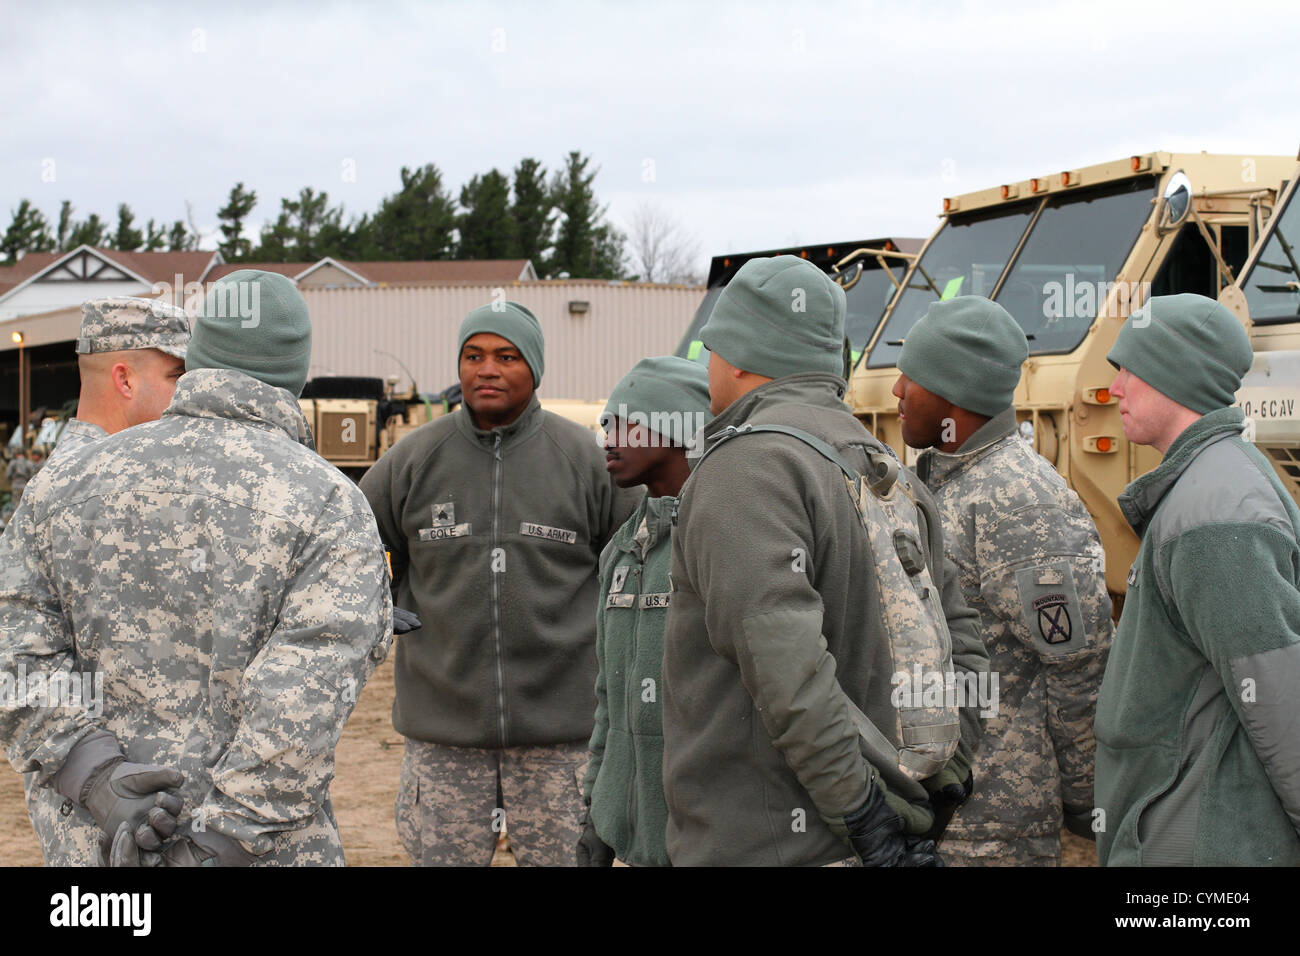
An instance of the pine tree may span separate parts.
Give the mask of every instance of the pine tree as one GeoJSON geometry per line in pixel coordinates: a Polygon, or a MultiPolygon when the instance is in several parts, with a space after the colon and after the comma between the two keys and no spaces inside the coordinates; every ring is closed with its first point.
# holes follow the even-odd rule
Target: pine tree
{"type": "Polygon", "coordinates": [[[144,236],[141,230],[133,228],[134,215],[128,204],[123,203],[118,206],[118,225],[112,241],[113,248],[123,251],[136,251],[144,242],[144,236]]]}
{"type": "Polygon", "coordinates": [[[221,224],[220,229],[225,241],[218,244],[218,248],[225,260],[232,263],[248,259],[252,249],[252,242],[243,236],[244,222],[256,205],[257,196],[255,191],[245,191],[243,182],[239,182],[232,188],[226,206],[218,210],[217,217],[221,224]]]}
{"type": "Polygon", "coordinates": [[[515,222],[515,243],[509,255],[515,258],[530,259],[539,270],[544,266],[546,253],[551,244],[554,230],[555,214],[550,192],[547,187],[545,169],[537,159],[524,158],[515,169],[513,182],[514,202],[511,208],[511,215],[515,222]]]}
{"type": "Polygon", "coordinates": [[[40,210],[35,208],[28,199],[23,199],[16,210],[12,211],[12,220],[0,243],[0,251],[8,264],[16,261],[20,253],[51,251],[54,247],[54,240],[50,233],[48,221],[40,210]]]}
{"type": "Polygon", "coordinates": [[[482,176],[475,175],[460,191],[460,204],[465,211],[457,218],[460,236],[457,259],[499,259],[507,257],[516,244],[516,223],[511,214],[509,180],[494,168],[482,176]]]}
{"type": "Polygon", "coordinates": [[[84,221],[75,223],[70,230],[67,243],[69,249],[74,249],[82,245],[96,247],[103,246],[108,232],[108,225],[101,220],[97,213],[93,213],[84,221]]]}
{"type": "Polygon", "coordinates": [[[68,243],[73,225],[72,217],[74,210],[69,200],[63,200],[61,204],[56,236],[56,249],[60,252],[68,251],[70,247],[68,243]]]}
{"type": "Polygon", "coordinates": [[[193,249],[198,239],[190,234],[183,220],[175,220],[167,235],[168,251],[188,251],[193,249]]]}
{"type": "Polygon", "coordinates": [[[166,232],[161,225],[155,226],[155,222],[151,217],[148,221],[146,226],[144,244],[144,251],[159,251],[165,248],[166,241],[166,232]]]}
{"type": "Polygon", "coordinates": [[[301,189],[297,200],[281,199],[281,212],[275,222],[263,229],[261,244],[256,253],[257,258],[264,261],[292,261],[311,262],[338,251],[347,230],[342,225],[342,208],[329,208],[327,192],[316,193],[310,186],[301,189]]]}
{"type": "Polygon", "coordinates": [[[546,273],[553,278],[563,274],[576,278],[617,278],[623,274],[625,236],[604,220],[606,208],[598,204],[592,185],[598,169],[586,172],[590,159],[573,150],[568,156],[564,171],[556,173],[552,183],[552,198],[561,217],[553,254],[547,264],[546,273]]]}
{"type": "Polygon", "coordinates": [[[427,164],[413,171],[405,167],[401,169],[401,190],[384,200],[376,214],[370,221],[370,234],[367,258],[403,260],[451,259],[456,218],[452,199],[443,186],[441,173],[435,165],[427,164]]]}

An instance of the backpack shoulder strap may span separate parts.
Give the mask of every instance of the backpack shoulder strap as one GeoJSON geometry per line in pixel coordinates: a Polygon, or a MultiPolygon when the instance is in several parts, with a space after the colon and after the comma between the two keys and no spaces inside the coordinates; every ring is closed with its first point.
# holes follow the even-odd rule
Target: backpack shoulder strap
{"type": "Polygon", "coordinates": [[[819,438],[801,429],[791,426],[771,424],[746,424],[739,426],[728,426],[720,432],[716,440],[701,457],[696,467],[711,453],[723,444],[737,436],[756,433],[777,433],[784,434],[802,441],[838,467],[851,483],[862,477],[877,495],[886,496],[898,478],[898,461],[892,454],[866,449],[874,474],[859,475],[831,445],[819,438]]]}

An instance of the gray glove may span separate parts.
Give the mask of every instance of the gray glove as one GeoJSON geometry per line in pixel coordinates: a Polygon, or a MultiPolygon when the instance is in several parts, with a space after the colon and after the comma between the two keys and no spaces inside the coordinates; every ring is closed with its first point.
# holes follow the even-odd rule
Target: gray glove
{"type": "Polygon", "coordinates": [[[87,808],[105,835],[112,840],[126,824],[134,841],[144,850],[160,850],[166,839],[174,835],[183,804],[179,796],[163,791],[179,788],[184,782],[183,774],[167,767],[127,762],[118,741],[107,731],[96,731],[86,736],[73,747],[54,780],[55,790],[70,800],[87,808]]]}
{"type": "Polygon", "coordinates": [[[141,854],[124,823],[114,838],[107,856],[109,865],[115,867],[244,867],[256,862],[256,857],[249,853],[234,839],[212,830],[197,831],[189,830],[169,843],[160,853],[141,854]]]}
{"type": "Polygon", "coordinates": [[[422,627],[422,623],[415,613],[393,606],[393,634],[398,635],[406,633],[422,627]]]}

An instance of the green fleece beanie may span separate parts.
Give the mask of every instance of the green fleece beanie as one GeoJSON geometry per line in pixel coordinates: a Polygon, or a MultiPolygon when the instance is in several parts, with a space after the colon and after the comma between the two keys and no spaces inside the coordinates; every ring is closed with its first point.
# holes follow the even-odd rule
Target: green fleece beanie
{"type": "Polygon", "coordinates": [[[1020,380],[1022,367],[1028,356],[1028,345],[1023,330],[1004,308],[986,298],[970,295],[934,303],[906,336],[897,363],[901,373],[924,388],[959,407],[991,418],[1012,405],[1015,389],[1020,380]]]}
{"type": "Polygon", "coordinates": [[[1156,297],[1127,317],[1106,359],[1118,369],[1123,368],[1168,397],[1201,415],[1233,404],[1243,377],[1253,363],[1253,352],[1247,333],[1232,313],[1213,299],[1190,293],[1156,297]]]}
{"type": "Polygon", "coordinates": [[[469,313],[460,327],[457,355],[458,362],[466,341],[475,334],[487,332],[498,335],[506,339],[517,348],[532,372],[535,389],[539,387],[544,370],[544,341],[540,324],[532,312],[522,305],[511,301],[502,300],[477,308],[469,313]]]}
{"type": "Polygon", "coordinates": [[[771,378],[812,371],[842,375],[846,298],[842,288],[810,262],[787,254],[778,257],[752,259],[743,266],[721,293],[700,335],[703,345],[737,368],[771,378]]]}
{"type": "Polygon", "coordinates": [[[255,270],[238,270],[214,282],[207,292],[195,320],[186,356],[186,371],[204,368],[223,368],[239,371],[270,385],[286,389],[300,397],[308,375],[311,350],[311,325],[306,303],[292,280],[281,274],[255,270]]]}
{"type": "Polygon", "coordinates": [[[660,356],[642,359],[623,378],[612,391],[605,408],[603,422],[607,431],[613,429],[608,418],[617,417],[628,425],[641,425],[669,440],[673,445],[685,447],[711,416],[707,370],[697,362],[676,356],[660,356]]]}

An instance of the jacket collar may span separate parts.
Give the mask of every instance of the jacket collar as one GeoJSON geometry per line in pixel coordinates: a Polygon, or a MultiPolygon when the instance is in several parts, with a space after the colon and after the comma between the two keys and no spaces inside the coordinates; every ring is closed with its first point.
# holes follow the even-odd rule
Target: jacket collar
{"type": "Polygon", "coordinates": [[[314,440],[298,400],[286,389],[270,385],[241,372],[229,369],[202,368],[186,372],[178,381],[172,401],[162,415],[238,421],[252,424],[267,430],[283,432],[298,443],[315,450],[314,440]]]}
{"type": "Polygon", "coordinates": [[[985,456],[999,443],[1007,438],[1018,434],[1015,407],[1009,407],[988,421],[968,437],[955,453],[945,453],[933,448],[923,452],[918,459],[916,468],[917,476],[930,487],[934,487],[948,480],[953,474],[985,456]]]}
{"type": "Polygon", "coordinates": [[[468,406],[462,402],[461,406],[453,413],[458,430],[474,444],[486,450],[492,450],[499,435],[503,447],[513,444],[527,436],[541,426],[544,414],[535,391],[529,403],[517,418],[509,424],[488,429],[480,429],[475,425],[468,406]]]}
{"type": "Polygon", "coordinates": [[[1159,466],[1134,480],[1118,497],[1118,504],[1131,525],[1140,536],[1164,497],[1191,463],[1208,445],[1241,433],[1244,422],[1244,413],[1238,407],[1224,407],[1208,413],[1186,428],[1168,448],[1159,466]]]}
{"type": "Polygon", "coordinates": [[[651,550],[661,541],[668,537],[672,528],[671,517],[678,500],[675,496],[651,497],[647,494],[642,499],[636,510],[614,539],[616,548],[621,551],[636,554],[639,561],[643,563],[651,550]]]}
{"type": "Polygon", "coordinates": [[[777,378],[754,389],[739,398],[709,423],[704,430],[704,441],[707,446],[727,426],[738,426],[769,406],[795,404],[810,405],[820,407],[844,409],[843,396],[847,388],[843,379],[833,373],[807,372],[777,378]]]}

